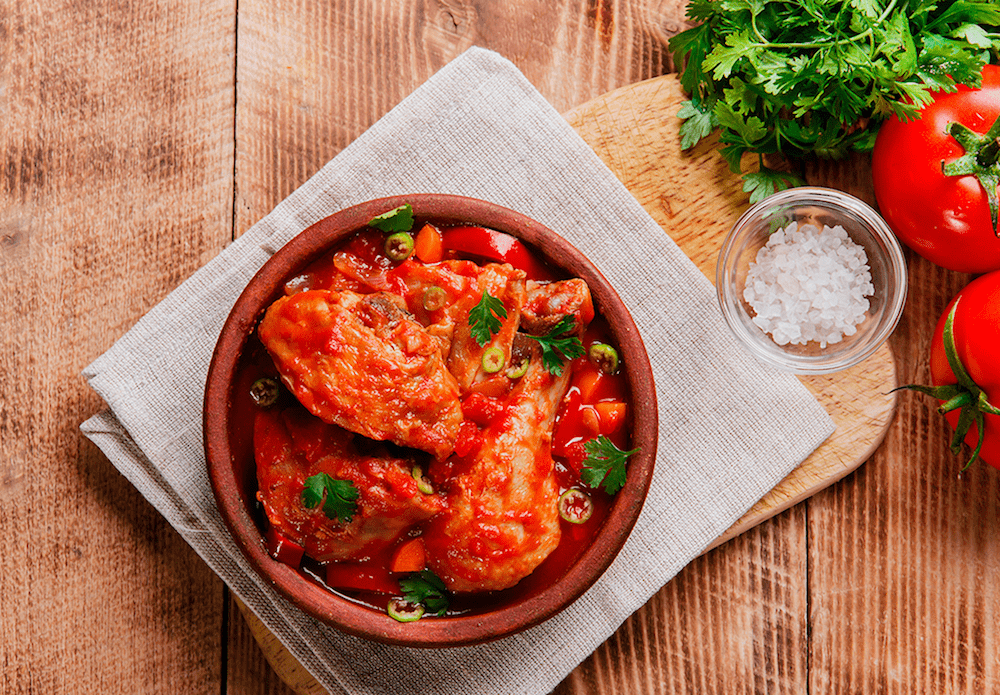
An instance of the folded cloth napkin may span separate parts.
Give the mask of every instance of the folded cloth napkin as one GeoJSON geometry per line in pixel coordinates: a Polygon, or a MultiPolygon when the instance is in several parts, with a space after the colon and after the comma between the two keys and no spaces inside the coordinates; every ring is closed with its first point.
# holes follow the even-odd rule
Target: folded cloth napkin
{"type": "Polygon", "coordinates": [[[548,692],[685,565],[731,525],[834,430],[831,419],[795,378],[760,366],[733,342],[718,311],[711,285],[581,139],[511,63],[487,50],[472,48],[442,69],[219,255],[175,290],[83,373],[110,408],[83,423],[82,429],[330,693],[535,694],[548,692]],[[243,287],[274,250],[318,219],[366,199],[415,192],[453,193],[489,200],[523,212],[560,233],[589,257],[619,291],[641,331],[654,368],[660,416],[656,472],[641,517],[618,558],[591,590],[558,616],[526,632],[481,646],[432,650],[391,647],[344,635],[300,612],[269,588],[250,568],[228,534],[216,508],[205,468],[202,440],[203,387],[213,348],[224,320],[243,287]],[[700,387],[697,400],[687,398],[692,383],[700,387]]]}

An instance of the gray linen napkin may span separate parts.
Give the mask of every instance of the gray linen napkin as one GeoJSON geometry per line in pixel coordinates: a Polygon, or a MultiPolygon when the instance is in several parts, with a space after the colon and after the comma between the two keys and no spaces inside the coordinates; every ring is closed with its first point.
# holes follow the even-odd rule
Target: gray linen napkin
{"type": "Polygon", "coordinates": [[[221,254],[175,290],[83,373],[110,408],[86,421],[81,428],[330,693],[428,694],[544,693],[550,690],[677,572],[722,533],[833,431],[832,421],[796,378],[761,367],[732,341],[716,308],[713,287],[572,129],[508,61],[476,47],[454,60],[371,128],[221,254]],[[238,293],[272,252],[313,222],[337,210],[371,198],[417,192],[453,193],[486,199],[523,212],[560,233],[592,259],[625,299],[643,336],[654,367],[660,414],[659,445],[655,476],[642,515],[621,554],[593,588],[560,615],[524,633],[486,645],[444,650],[413,650],[386,646],[347,636],[308,617],[279,597],[249,568],[219,518],[204,466],[201,418],[204,379],[218,333],[238,293]],[[701,396],[694,402],[680,397],[698,383],[701,396]]]}

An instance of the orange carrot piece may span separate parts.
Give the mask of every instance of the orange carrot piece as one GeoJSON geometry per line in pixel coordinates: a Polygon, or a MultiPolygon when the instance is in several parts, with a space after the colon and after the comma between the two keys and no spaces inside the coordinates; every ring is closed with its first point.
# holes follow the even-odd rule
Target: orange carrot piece
{"type": "Polygon", "coordinates": [[[443,247],[442,236],[439,230],[431,224],[425,224],[417,234],[414,241],[414,252],[418,259],[425,263],[435,263],[441,261],[443,257],[443,247]]]}
{"type": "Polygon", "coordinates": [[[582,425],[587,431],[591,437],[596,437],[601,431],[601,419],[599,413],[594,406],[589,405],[585,405],[581,408],[580,415],[580,420],[582,425]]]}
{"type": "Polygon", "coordinates": [[[393,554],[390,564],[390,572],[395,573],[405,573],[422,571],[426,565],[425,548],[423,539],[420,536],[409,540],[399,545],[393,554]]]}
{"type": "Polygon", "coordinates": [[[577,380],[577,386],[580,392],[581,402],[585,404],[594,403],[598,397],[598,390],[604,378],[602,373],[591,365],[587,363],[577,380]]]}
{"type": "Polygon", "coordinates": [[[597,411],[600,418],[600,433],[606,435],[611,435],[618,431],[624,423],[627,412],[627,404],[620,402],[600,402],[593,405],[597,411]]]}

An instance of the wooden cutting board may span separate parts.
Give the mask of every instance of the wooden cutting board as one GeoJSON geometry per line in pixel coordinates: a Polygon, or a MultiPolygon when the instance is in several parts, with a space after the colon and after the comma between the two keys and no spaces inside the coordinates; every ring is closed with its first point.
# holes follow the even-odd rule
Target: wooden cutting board
{"type": "MultiPolygon", "coordinates": [[[[624,87],[572,109],[565,118],[705,275],[714,283],[716,261],[727,231],[750,204],[738,175],[732,173],[715,148],[716,139],[701,142],[692,152],[680,152],[678,108],[686,98],[675,75],[671,74],[624,87]]],[[[892,350],[886,343],[873,356],[858,366],[833,375],[799,377],[833,418],[836,428],[832,436],[712,545],[718,545],[816,493],[849,473],[870,457],[884,438],[895,411],[897,378],[892,350]]]]}
{"type": "MultiPolygon", "coordinates": [[[[630,85],[583,104],[565,115],[568,121],[660,225],[713,283],[716,260],[726,232],[750,203],[738,176],[732,173],[714,148],[715,141],[703,142],[690,153],[680,152],[677,113],[680,103],[686,99],[674,74],[630,85]]],[[[868,459],[883,440],[895,411],[897,378],[893,353],[887,343],[863,364],[834,375],[799,377],[832,417],[837,429],[830,438],[710,546],[714,547],[811,496],[851,472],[868,459]]],[[[242,603],[238,604],[272,668],[299,695],[321,695],[326,692],[242,603]]]]}

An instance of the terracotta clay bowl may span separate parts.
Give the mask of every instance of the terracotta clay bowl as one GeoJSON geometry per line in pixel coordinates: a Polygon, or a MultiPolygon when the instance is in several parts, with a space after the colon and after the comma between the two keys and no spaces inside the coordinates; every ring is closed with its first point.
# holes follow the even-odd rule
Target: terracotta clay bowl
{"type": "Polygon", "coordinates": [[[609,282],[583,255],[554,232],[517,212],[484,201],[448,195],[418,194],[373,200],[341,211],[314,224],[283,247],[260,269],[236,302],[222,330],[208,374],[204,406],[205,450],[209,475],[221,515],[252,567],[277,591],[308,614],[347,633],[380,642],[417,647],[459,646],[490,641],[528,628],[553,616],[583,594],[612,563],[638,518],[651,479],[657,443],[657,411],[653,377],[645,348],[630,314],[609,282]],[[263,515],[255,498],[257,487],[252,446],[253,407],[244,366],[250,357],[254,331],[266,308],[282,294],[282,284],[320,256],[366,226],[369,219],[403,204],[410,204],[418,221],[484,226],[516,236],[549,265],[569,277],[582,277],[589,284],[597,312],[608,321],[613,340],[618,346],[629,393],[631,446],[641,451],[629,460],[626,485],[614,497],[610,511],[592,543],[554,581],[523,583],[528,587],[483,611],[405,623],[394,620],[385,613],[329,590],[296,568],[271,558],[266,547],[263,515]]]}

